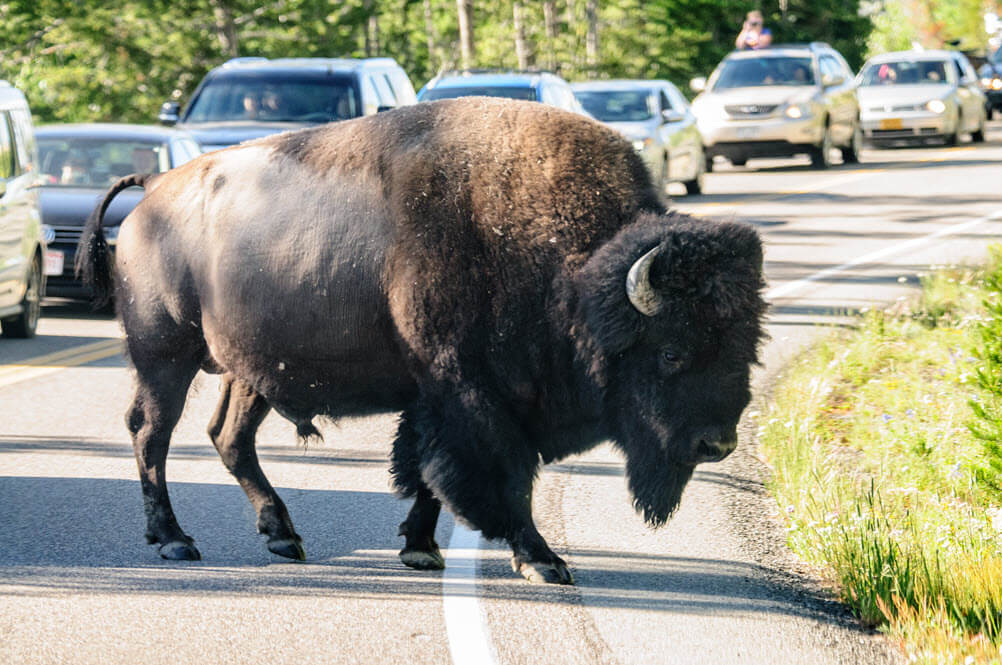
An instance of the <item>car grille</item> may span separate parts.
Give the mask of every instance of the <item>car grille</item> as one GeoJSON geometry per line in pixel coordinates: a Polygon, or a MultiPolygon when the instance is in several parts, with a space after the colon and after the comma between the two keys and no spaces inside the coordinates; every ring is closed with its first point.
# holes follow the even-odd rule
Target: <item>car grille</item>
{"type": "Polygon", "coordinates": [[[889,138],[909,138],[917,136],[930,135],[936,135],[940,132],[935,128],[927,127],[915,129],[887,130],[876,129],[872,130],[872,135],[874,139],[889,138]]]}
{"type": "Polygon", "coordinates": [[[740,117],[754,117],[767,115],[773,113],[776,109],[778,105],[747,104],[749,105],[728,105],[724,107],[726,112],[731,116],[740,117]]]}
{"type": "Polygon", "coordinates": [[[57,226],[52,227],[55,235],[53,243],[70,243],[74,244],[78,243],[83,231],[83,227],[69,226],[57,226]]]}
{"type": "Polygon", "coordinates": [[[869,111],[876,113],[890,113],[923,110],[924,105],[911,104],[911,105],[878,106],[870,107],[869,111]]]}

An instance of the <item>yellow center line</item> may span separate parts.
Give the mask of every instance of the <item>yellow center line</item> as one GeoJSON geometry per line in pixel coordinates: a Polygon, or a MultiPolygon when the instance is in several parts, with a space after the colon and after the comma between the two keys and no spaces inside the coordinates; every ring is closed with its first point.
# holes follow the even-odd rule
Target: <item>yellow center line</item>
{"type": "Polygon", "coordinates": [[[0,366],[0,387],[9,385],[59,371],[63,369],[76,366],[117,355],[122,352],[123,340],[119,339],[110,339],[78,346],[25,360],[15,364],[0,366]]]}

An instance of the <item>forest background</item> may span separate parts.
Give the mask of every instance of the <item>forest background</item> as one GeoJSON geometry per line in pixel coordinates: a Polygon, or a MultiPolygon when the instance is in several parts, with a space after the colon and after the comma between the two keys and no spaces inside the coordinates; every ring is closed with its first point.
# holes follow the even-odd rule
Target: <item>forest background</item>
{"type": "Polygon", "coordinates": [[[668,78],[685,90],[690,76],[707,75],[732,46],[747,11],[760,8],[776,42],[826,41],[839,50],[856,69],[870,53],[909,48],[914,44],[936,48],[951,43],[971,52],[983,52],[987,44],[983,15],[1000,9],[997,0],[539,0],[481,2],[477,0],[159,0],[95,2],[91,0],[0,0],[0,76],[24,91],[39,123],[95,121],[152,122],[162,102],[169,99],[185,102],[206,71],[237,56],[393,57],[405,68],[417,90],[439,71],[468,67],[554,70],[569,80],[618,77],[668,78]]]}

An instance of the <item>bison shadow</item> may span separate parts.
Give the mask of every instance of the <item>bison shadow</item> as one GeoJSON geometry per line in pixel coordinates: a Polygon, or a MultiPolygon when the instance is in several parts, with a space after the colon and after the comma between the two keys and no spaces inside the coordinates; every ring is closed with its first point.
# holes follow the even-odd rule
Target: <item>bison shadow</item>
{"type": "MultiPolygon", "coordinates": [[[[401,600],[442,595],[442,573],[411,571],[398,561],[396,528],[409,506],[388,493],[279,488],[307,545],[308,561],[289,563],[269,554],[253,529],[254,514],[237,485],[172,482],[173,506],[204,554],[204,561],[185,563],[160,561],[154,548],[144,544],[140,493],[137,481],[114,479],[0,476],[0,502],[6,507],[0,520],[0,584],[10,596],[61,596],[67,593],[198,593],[234,596],[258,594],[374,598],[401,600]]],[[[742,562],[682,558],[621,551],[578,550],[567,553],[578,581],[578,587],[528,585],[509,570],[510,551],[502,544],[482,543],[478,593],[485,598],[694,614],[787,614],[828,622],[844,622],[836,604],[804,595],[797,580],[778,571],[742,562]]],[[[451,518],[444,514],[436,537],[445,545],[453,525],[451,518]]],[[[449,593],[470,594],[474,586],[464,585],[449,593]]],[[[602,468],[590,472],[609,473],[613,470],[602,468]]]]}

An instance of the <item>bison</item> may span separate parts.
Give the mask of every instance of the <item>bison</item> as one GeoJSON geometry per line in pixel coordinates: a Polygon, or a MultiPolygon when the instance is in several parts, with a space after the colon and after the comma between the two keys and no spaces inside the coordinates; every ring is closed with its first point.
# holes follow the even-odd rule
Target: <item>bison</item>
{"type": "Polygon", "coordinates": [[[403,564],[422,570],[445,566],[434,533],[442,504],[489,539],[506,539],[513,551],[513,568],[531,581],[573,583],[567,566],[538,533],[531,514],[532,486],[540,465],[612,440],[623,453],[635,508],[655,527],[669,519],[696,464],[724,459],[735,447],[738,418],[750,399],[749,378],[762,334],[762,247],[756,230],[740,223],[703,221],[667,211],[644,166],[625,139],[590,119],[535,103],[468,97],[418,105],[369,117],[260,139],[206,155],[161,176],[132,175],[113,185],[90,218],[81,240],[78,265],[99,304],[114,296],[138,386],[126,419],[137,459],[147,521],[146,537],[166,559],[199,559],[194,542],[178,525],[169,499],[164,470],[169,440],[197,371],[222,373],[222,396],[208,429],[212,442],[254,506],[270,552],[299,560],[306,555],[285,506],[267,480],[255,453],[255,431],[271,408],[295,424],[301,437],[316,435],[313,418],[400,411],[390,467],[396,491],[415,502],[401,527],[403,564]],[[102,215],[116,194],[131,185],[146,186],[145,196],[121,227],[113,260],[102,231],[102,215]]]}

